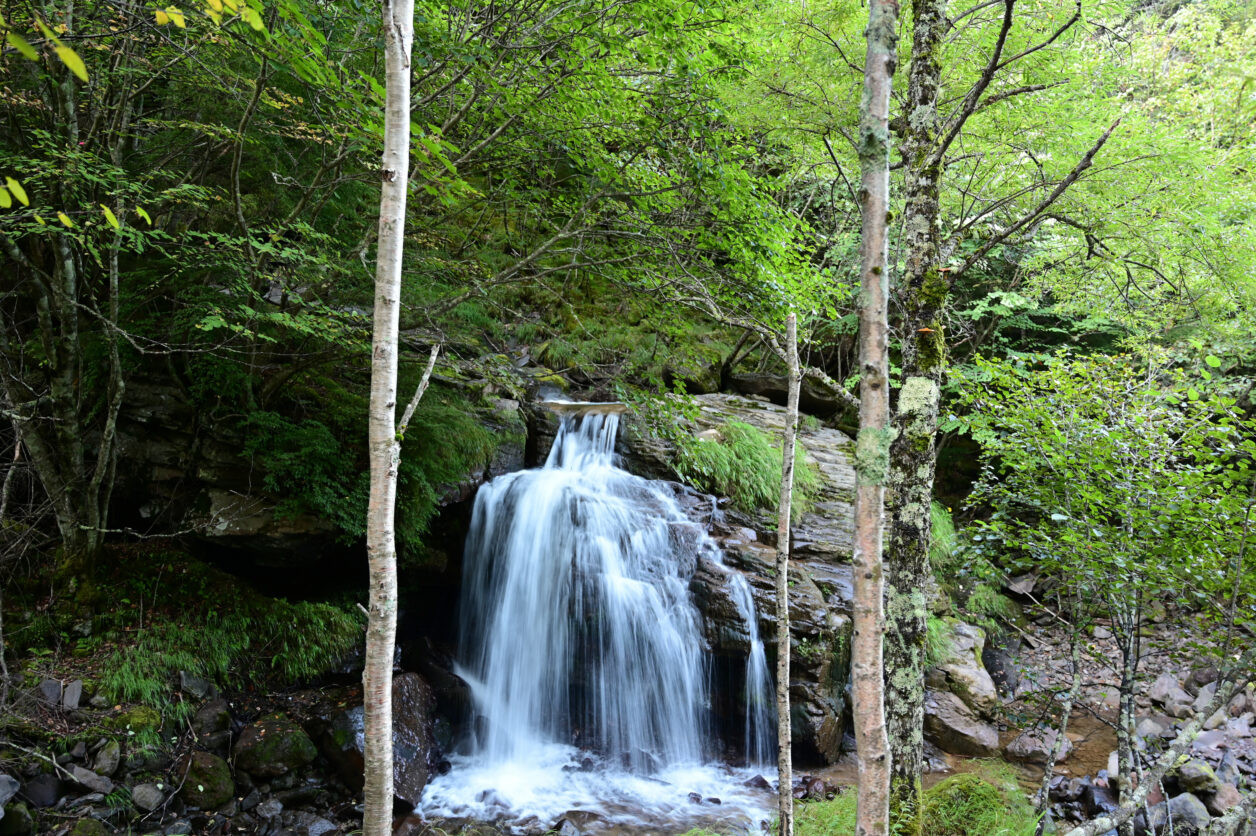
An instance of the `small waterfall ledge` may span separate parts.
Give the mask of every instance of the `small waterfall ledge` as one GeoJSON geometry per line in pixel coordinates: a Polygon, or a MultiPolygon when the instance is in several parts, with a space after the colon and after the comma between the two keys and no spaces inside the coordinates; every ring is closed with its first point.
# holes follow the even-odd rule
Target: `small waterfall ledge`
{"type": "Polygon", "coordinates": [[[601,405],[562,403],[560,428],[543,468],[502,475],[482,487],[476,498],[466,549],[460,613],[459,675],[470,685],[474,716],[450,771],[429,783],[419,809],[425,818],[492,821],[519,831],[542,830],[574,811],[597,814],[609,826],[650,827],[681,832],[693,824],[716,822],[756,832],[769,813],[772,796],[744,785],[775,759],[775,696],[750,588],[740,573],[726,569],[714,540],[686,515],[665,483],[651,482],[618,468],[614,451],[621,410],[601,405]],[[750,638],[745,675],[744,767],[722,764],[711,714],[711,666],[689,583],[700,563],[719,566],[750,638]]]}

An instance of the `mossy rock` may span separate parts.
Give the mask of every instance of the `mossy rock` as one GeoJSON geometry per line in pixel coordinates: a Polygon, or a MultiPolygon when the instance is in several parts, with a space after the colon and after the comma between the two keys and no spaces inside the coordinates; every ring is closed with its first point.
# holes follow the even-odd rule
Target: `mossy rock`
{"type": "Polygon", "coordinates": [[[103,823],[98,820],[90,818],[85,818],[77,821],[73,827],[69,832],[68,836],[110,836],[111,832],[103,823]]]}
{"type": "Polygon", "coordinates": [[[109,719],[107,723],[108,727],[122,732],[129,731],[137,735],[149,732],[155,733],[160,730],[162,723],[161,714],[153,707],[140,705],[132,708],[109,719]]]}
{"type": "Polygon", "coordinates": [[[317,757],[317,747],[300,726],[283,714],[275,714],[263,718],[245,729],[234,747],[233,753],[237,767],[258,778],[274,778],[305,766],[317,757]]]}
{"type": "Polygon", "coordinates": [[[4,808],[4,817],[0,821],[0,836],[29,836],[35,832],[34,816],[27,804],[17,801],[10,801],[4,808]]]}
{"type": "Polygon", "coordinates": [[[178,765],[178,775],[185,775],[180,794],[186,804],[205,810],[217,809],[231,800],[236,790],[229,765],[222,758],[207,752],[196,751],[178,765]]]}

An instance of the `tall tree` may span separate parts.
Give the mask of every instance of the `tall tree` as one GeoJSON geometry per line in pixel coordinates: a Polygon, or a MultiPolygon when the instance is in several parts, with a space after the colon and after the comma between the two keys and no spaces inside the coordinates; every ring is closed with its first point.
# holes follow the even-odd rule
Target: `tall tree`
{"type": "MultiPolygon", "coordinates": [[[[1060,179],[1042,178],[1021,191],[1031,199],[1025,209],[963,253],[956,265],[950,261],[987,211],[978,212],[943,240],[940,236],[943,180],[949,153],[973,115],[997,103],[1044,89],[1044,85],[1012,85],[986,95],[992,81],[1009,66],[1055,42],[1080,19],[1080,9],[1034,42],[1007,54],[1016,0],[1006,0],[982,70],[951,113],[942,115],[944,38],[952,24],[946,16],[946,0],[914,0],[913,38],[904,116],[896,124],[905,171],[901,246],[906,266],[896,291],[901,314],[902,385],[894,418],[895,437],[890,451],[890,518],[886,571],[887,613],[887,719],[892,758],[892,805],[902,833],[919,834],[920,781],[923,765],[924,644],[929,581],[930,511],[937,457],[935,439],[946,352],[943,318],[949,292],[957,277],[981,261],[995,247],[1032,227],[1090,166],[1116,126],[1108,128],[1060,179]]],[[[1000,208],[1015,201],[997,200],[991,204],[1000,208]]]]}
{"type": "Polygon", "coordinates": [[[787,407],[782,456],[782,474],[778,516],[776,564],[778,764],[778,794],[779,836],[793,836],[792,758],[790,706],[789,693],[791,648],[789,618],[789,585],[788,576],[791,539],[791,512],[801,376],[798,354],[797,317],[792,311],[786,318],[786,338],[784,350],[788,378],[787,391],[787,407]]]}
{"type": "Polygon", "coordinates": [[[856,458],[856,479],[854,573],[854,635],[852,645],[853,703],[859,778],[856,832],[860,836],[879,836],[888,833],[890,764],[884,710],[882,541],[884,528],[884,497],[892,435],[889,420],[888,341],[889,104],[897,57],[897,1],[873,0],[870,4],[863,94],[860,107],[858,148],[862,175],[860,193],[862,215],[859,311],[860,335],[860,403],[856,458]]]}
{"type": "Polygon", "coordinates": [[[410,137],[410,60],[413,37],[414,0],[384,0],[383,21],[386,70],[384,140],[382,160],[369,418],[370,489],[367,517],[367,547],[369,566],[369,613],[364,671],[364,693],[365,803],[363,833],[367,836],[386,836],[392,831],[393,767],[392,728],[392,677],[397,609],[396,545],[394,517],[400,450],[396,420],[398,339],[410,137]]]}

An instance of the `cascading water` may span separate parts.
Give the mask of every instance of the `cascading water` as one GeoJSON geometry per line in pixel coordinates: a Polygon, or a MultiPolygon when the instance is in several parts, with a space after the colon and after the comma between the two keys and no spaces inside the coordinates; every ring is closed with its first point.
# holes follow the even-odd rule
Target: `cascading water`
{"type": "MultiPolygon", "coordinates": [[[[429,783],[419,810],[428,818],[455,817],[548,824],[572,809],[590,810],[613,819],[655,822],[694,816],[694,797],[719,797],[721,814],[756,821],[766,805],[763,796],[742,786],[745,776],[714,762],[706,662],[697,612],[687,589],[701,553],[719,563],[719,552],[702,529],[687,518],[667,488],[615,467],[616,414],[589,414],[582,418],[565,417],[544,468],[501,476],[479,489],[466,546],[461,615],[460,674],[471,688],[474,730],[463,752],[452,757],[453,770],[429,783]]],[[[747,754],[752,764],[766,763],[772,740],[772,690],[748,587],[738,573],[730,572],[736,604],[746,619],[752,640],[747,670],[747,754]]]]}
{"type": "Polygon", "coordinates": [[[768,668],[764,644],[759,634],[757,617],[749,585],[741,575],[733,574],[729,585],[733,600],[748,629],[750,649],[746,664],[744,696],[746,707],[744,732],[746,759],[749,766],[762,768],[773,762],[776,754],[774,750],[776,719],[775,703],[771,677],[768,668]]]}

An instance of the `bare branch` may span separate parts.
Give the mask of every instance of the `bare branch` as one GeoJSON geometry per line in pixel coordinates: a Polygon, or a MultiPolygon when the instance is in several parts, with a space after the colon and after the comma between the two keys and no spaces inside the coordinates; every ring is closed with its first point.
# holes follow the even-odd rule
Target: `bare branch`
{"type": "Polygon", "coordinates": [[[414,395],[408,404],[398,424],[396,434],[399,439],[403,438],[411,419],[429,384],[438,355],[442,347],[441,343],[437,343],[432,346],[428,362],[423,375],[417,387],[414,395]]]}

